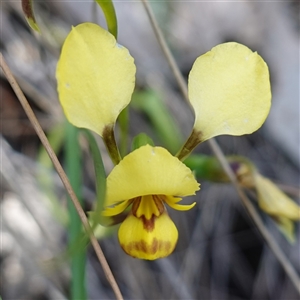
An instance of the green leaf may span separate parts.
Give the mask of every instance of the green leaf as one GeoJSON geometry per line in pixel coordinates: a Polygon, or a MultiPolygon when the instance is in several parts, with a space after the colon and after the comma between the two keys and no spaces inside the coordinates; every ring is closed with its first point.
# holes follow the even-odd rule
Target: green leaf
{"type": "MultiPolygon", "coordinates": [[[[67,122],[66,129],[66,138],[65,143],[66,157],[66,169],[70,182],[81,205],[83,204],[82,198],[81,157],[81,153],[78,138],[79,129],[67,122]]],[[[86,299],[85,265],[86,259],[86,252],[84,247],[81,250],[71,254],[71,270],[72,274],[71,289],[71,299],[86,299]]],[[[69,247],[75,244],[82,232],[82,225],[77,212],[70,198],[68,196],[68,205],[70,218],[69,235],[69,247]]]]}
{"type": "Polygon", "coordinates": [[[107,27],[108,27],[108,31],[117,39],[118,32],[117,19],[114,7],[113,2],[112,0],[95,0],[101,8],[103,12],[106,19],[107,27]]]}
{"type": "Polygon", "coordinates": [[[93,160],[96,179],[96,188],[97,198],[95,210],[88,215],[91,216],[90,220],[92,224],[92,229],[94,229],[98,223],[105,222],[102,219],[101,213],[103,209],[105,199],[106,191],[106,175],[104,166],[101,154],[94,136],[90,131],[85,129],[81,129],[81,131],[87,139],[89,145],[93,160]]]}

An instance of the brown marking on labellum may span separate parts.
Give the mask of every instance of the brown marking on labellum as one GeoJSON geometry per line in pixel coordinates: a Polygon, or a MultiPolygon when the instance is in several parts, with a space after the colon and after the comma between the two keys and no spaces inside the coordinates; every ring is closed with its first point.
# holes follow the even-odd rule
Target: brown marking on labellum
{"type": "MultiPolygon", "coordinates": [[[[143,222],[144,226],[144,229],[148,231],[149,232],[153,231],[155,223],[155,219],[161,215],[164,211],[166,211],[163,201],[160,197],[164,197],[161,195],[162,196],[157,195],[153,195],[152,198],[159,212],[159,216],[155,216],[153,213],[149,220],[143,215],[140,217],[143,222]]],[[[138,209],[142,199],[142,197],[138,197],[133,200],[132,210],[132,214],[136,217],[136,213],[138,209]]]]}
{"type": "Polygon", "coordinates": [[[142,219],[144,229],[148,232],[152,232],[154,230],[155,226],[155,221],[157,217],[156,217],[153,213],[151,217],[148,221],[143,214],[141,217],[141,221],[142,219]]]}
{"type": "Polygon", "coordinates": [[[166,196],[162,195],[153,195],[152,197],[159,211],[160,215],[165,211],[166,211],[165,207],[163,201],[164,203],[164,197],[166,196]]]}
{"type": "MultiPolygon", "coordinates": [[[[143,215],[139,218],[142,220],[144,229],[148,232],[152,232],[154,230],[155,226],[155,222],[156,218],[160,216],[162,213],[166,211],[165,207],[161,198],[164,195],[153,195],[152,198],[159,212],[159,216],[155,216],[153,213],[149,220],[143,215]]],[[[138,197],[133,200],[132,210],[132,214],[137,218],[136,213],[138,209],[142,199],[142,197],[138,197]]]]}
{"type": "Polygon", "coordinates": [[[132,209],[132,213],[136,218],[136,213],[140,204],[141,200],[141,197],[138,197],[133,200],[132,209]]]}
{"type": "MultiPolygon", "coordinates": [[[[153,255],[157,253],[157,252],[161,252],[167,255],[171,253],[174,250],[175,246],[175,244],[172,248],[172,245],[170,241],[166,241],[158,240],[154,237],[151,244],[147,244],[144,240],[141,240],[136,242],[132,242],[126,245],[122,244],[121,245],[122,249],[128,254],[132,256],[132,253],[134,250],[140,252],[144,253],[148,255],[153,255]]],[[[160,257],[165,257],[163,256],[162,256],[160,257]]]]}

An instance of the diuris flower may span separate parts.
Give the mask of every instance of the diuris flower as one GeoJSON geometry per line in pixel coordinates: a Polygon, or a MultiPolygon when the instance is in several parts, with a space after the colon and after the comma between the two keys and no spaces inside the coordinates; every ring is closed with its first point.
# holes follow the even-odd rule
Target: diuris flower
{"type": "Polygon", "coordinates": [[[198,144],[208,139],[222,134],[239,135],[251,133],[259,128],[265,120],[270,109],[271,97],[268,67],[260,56],[245,46],[237,43],[225,43],[217,46],[196,60],[189,75],[189,98],[195,113],[195,121],[193,131],[175,158],[168,151],[160,147],[143,146],[129,154],[121,160],[114,138],[113,128],[120,112],[129,104],[135,83],[135,68],[134,61],[125,47],[120,46],[112,35],[96,24],[84,23],[73,28],[63,46],[57,69],[58,90],[60,102],[69,121],[75,126],[90,129],[102,136],[113,161],[116,165],[108,177],[104,215],[111,216],[118,215],[131,205],[131,210],[119,230],[119,240],[125,252],[135,257],[147,259],[154,259],[167,256],[172,252],[176,244],[178,235],[176,227],[168,215],[165,204],[177,210],[186,210],[192,208],[196,203],[185,206],[178,204],[182,197],[192,195],[199,189],[199,185],[194,178],[192,172],[180,161],[187,157],[198,144]]]}
{"type": "Polygon", "coordinates": [[[153,147],[146,145],[132,152],[128,155],[112,170],[107,179],[107,192],[105,206],[107,207],[103,214],[106,216],[113,216],[121,213],[131,204],[131,210],[124,222],[120,226],[118,235],[120,243],[125,252],[134,257],[152,260],[167,256],[173,251],[177,242],[178,234],[176,227],[168,215],[165,204],[177,210],[190,210],[196,203],[188,205],[182,205],[178,204],[182,197],[192,195],[199,189],[199,185],[195,179],[190,169],[188,168],[177,158],[171,155],[166,149],[159,147],[153,147]]]}

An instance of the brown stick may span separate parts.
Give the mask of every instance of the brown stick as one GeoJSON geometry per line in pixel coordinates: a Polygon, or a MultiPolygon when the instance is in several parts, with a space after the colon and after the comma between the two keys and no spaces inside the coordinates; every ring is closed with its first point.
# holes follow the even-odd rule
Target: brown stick
{"type": "Polygon", "coordinates": [[[4,59],[2,53],[0,53],[0,65],[7,79],[15,93],[28,117],[37,134],[41,141],[47,152],[71,199],[75,207],[83,225],[86,231],[90,238],[93,247],[95,251],[99,261],[103,269],[107,279],[113,290],[117,300],[124,300],[122,295],[115,279],[99,244],[93,233],[86,216],[75,194],[66,174],[63,169],[47,138],[32,110],[27,100],[19,86],[16,81],[4,59]]]}

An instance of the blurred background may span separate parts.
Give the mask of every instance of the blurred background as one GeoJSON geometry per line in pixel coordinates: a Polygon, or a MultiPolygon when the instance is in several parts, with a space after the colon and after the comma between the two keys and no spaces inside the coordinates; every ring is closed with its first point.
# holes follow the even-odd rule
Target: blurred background
{"type": "MultiPolygon", "coordinates": [[[[197,205],[193,210],[184,213],[168,210],[179,230],[178,246],[170,257],[151,262],[134,259],[126,255],[119,246],[115,229],[99,232],[101,245],[125,299],[255,299],[296,300],[299,295],[247,214],[234,188],[229,184],[219,184],[201,181],[201,190],[195,198],[197,205]]],[[[151,5],[179,67],[186,78],[195,59],[219,43],[230,41],[242,43],[262,56],[270,68],[273,102],[269,117],[261,129],[250,136],[236,137],[225,136],[216,138],[226,155],[237,154],[250,158],[263,174],[279,184],[294,199],[299,202],[299,29],[299,0],[284,2],[252,2],[248,1],[226,2],[152,1],[151,5]]],[[[5,78],[1,72],[0,84],[1,108],[1,137],[1,186],[1,252],[0,257],[1,271],[0,294],[3,299],[69,299],[70,261],[58,259],[65,253],[68,236],[67,224],[68,220],[66,193],[59,178],[53,170],[30,123],[5,78]]],[[[1,2],[1,51],[33,108],[42,126],[55,148],[64,124],[64,116],[57,98],[55,70],[62,43],[72,27],[82,22],[93,21],[107,28],[101,9],[91,1],[35,1],[35,14],[42,34],[33,33],[24,19],[19,1],[1,2]]],[[[154,34],[142,4],[138,1],[116,1],[115,6],[119,27],[119,43],[127,47],[134,58],[137,69],[137,91],[155,91],[155,95],[164,102],[181,131],[182,142],[189,134],[193,125],[193,112],[184,100],[154,34]]],[[[92,248],[88,246],[88,256],[86,266],[86,279],[88,299],[115,299],[92,248]]],[[[268,216],[261,214],[266,225],[299,274],[299,225],[296,226],[297,241],[290,245],[268,216]]],[[[157,145],[165,145],[148,118],[135,106],[129,108],[131,137],[143,131],[152,137],[157,145]]],[[[86,144],[82,141],[84,163],[84,208],[90,210],[95,197],[93,167],[86,144]]],[[[100,139],[99,142],[108,174],[112,165],[100,139]]],[[[206,143],[197,147],[196,153],[212,154],[210,148],[206,143]]],[[[64,165],[64,150],[57,147],[59,158],[64,165]]]]}

